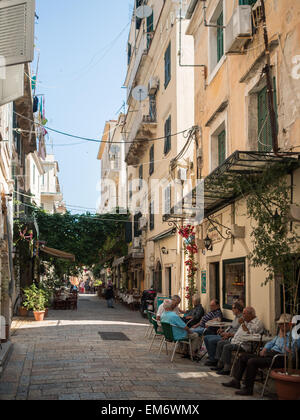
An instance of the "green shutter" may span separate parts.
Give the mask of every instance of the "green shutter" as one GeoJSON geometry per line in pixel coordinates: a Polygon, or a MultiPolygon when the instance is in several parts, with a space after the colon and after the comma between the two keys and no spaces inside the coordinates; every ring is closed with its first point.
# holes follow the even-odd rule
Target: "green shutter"
{"type": "Polygon", "coordinates": [[[166,120],[165,125],[165,139],[164,150],[164,154],[167,154],[171,149],[171,116],[166,120]]]}
{"type": "Polygon", "coordinates": [[[152,175],[154,171],[154,145],[152,145],[150,149],[150,157],[149,161],[150,159],[149,171],[149,175],[152,175]]]}
{"type": "Polygon", "coordinates": [[[165,88],[167,87],[171,79],[171,43],[170,43],[166,51],[165,56],[165,88]]]}
{"type": "Polygon", "coordinates": [[[251,6],[255,4],[257,1],[258,0],[239,0],[239,5],[251,5],[251,6]]]}
{"type": "Polygon", "coordinates": [[[217,25],[219,26],[217,29],[217,61],[219,62],[223,56],[224,54],[224,35],[223,26],[224,22],[223,17],[223,10],[217,21],[217,25]]]}
{"type": "MultiPolygon", "coordinates": [[[[267,87],[264,87],[258,94],[258,151],[271,151],[273,147],[272,137],[271,122],[269,112],[269,108],[267,87]]],[[[275,109],[276,119],[278,119],[277,114],[277,102],[276,81],[275,77],[273,81],[274,87],[274,105],[275,109]]]]}
{"type": "Polygon", "coordinates": [[[225,130],[221,132],[218,137],[218,155],[219,167],[226,159],[226,132],[225,130]]]}

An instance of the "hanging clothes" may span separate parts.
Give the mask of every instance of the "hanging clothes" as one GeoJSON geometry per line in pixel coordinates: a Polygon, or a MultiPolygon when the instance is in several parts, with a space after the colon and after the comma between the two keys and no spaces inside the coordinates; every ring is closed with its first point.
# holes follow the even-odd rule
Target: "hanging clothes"
{"type": "Polygon", "coordinates": [[[39,100],[37,96],[34,96],[33,101],[33,113],[36,113],[38,110],[39,100]]]}

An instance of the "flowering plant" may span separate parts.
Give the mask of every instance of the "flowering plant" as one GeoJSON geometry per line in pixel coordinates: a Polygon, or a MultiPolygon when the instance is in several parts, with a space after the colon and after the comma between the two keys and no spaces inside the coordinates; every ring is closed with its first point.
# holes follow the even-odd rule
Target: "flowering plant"
{"type": "Polygon", "coordinates": [[[184,240],[184,250],[186,257],[185,264],[187,268],[188,285],[186,288],[186,298],[189,302],[189,309],[192,309],[192,301],[193,297],[197,292],[195,284],[195,277],[198,270],[197,265],[195,261],[195,256],[198,252],[198,248],[196,244],[196,237],[194,229],[194,226],[190,225],[185,226],[187,227],[181,227],[179,230],[179,234],[184,240]]]}

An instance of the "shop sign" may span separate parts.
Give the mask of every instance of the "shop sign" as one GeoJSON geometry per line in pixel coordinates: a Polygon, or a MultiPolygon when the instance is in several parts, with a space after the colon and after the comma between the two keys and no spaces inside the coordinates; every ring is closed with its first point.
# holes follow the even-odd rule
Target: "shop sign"
{"type": "Polygon", "coordinates": [[[201,272],[201,292],[202,294],[206,294],[207,292],[207,271],[205,270],[201,272]]]}

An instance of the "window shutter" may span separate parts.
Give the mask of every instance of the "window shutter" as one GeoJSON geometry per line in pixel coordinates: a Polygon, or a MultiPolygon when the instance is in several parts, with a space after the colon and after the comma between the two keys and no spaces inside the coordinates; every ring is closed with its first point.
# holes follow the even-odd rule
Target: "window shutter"
{"type": "Polygon", "coordinates": [[[35,0],[5,0],[0,2],[0,56],[5,58],[7,66],[26,63],[33,61],[34,55],[34,38],[35,0]]]}
{"type": "Polygon", "coordinates": [[[4,69],[4,79],[0,79],[0,106],[14,101],[24,96],[24,66],[22,63],[21,65],[11,66],[4,69]]]}
{"type": "Polygon", "coordinates": [[[150,159],[149,171],[149,175],[152,175],[154,172],[154,145],[152,145],[150,149],[150,157],[149,161],[150,159]]]}
{"type": "Polygon", "coordinates": [[[219,167],[226,159],[226,131],[224,130],[218,137],[218,151],[219,167]]]}
{"type": "Polygon", "coordinates": [[[171,79],[171,43],[170,43],[166,51],[165,56],[165,88],[167,87],[171,79]]]}
{"type": "Polygon", "coordinates": [[[171,116],[166,120],[165,125],[165,139],[164,150],[164,154],[167,154],[171,149],[171,116]]]}
{"type": "Polygon", "coordinates": [[[224,32],[222,27],[224,23],[223,14],[223,10],[217,21],[217,25],[219,26],[217,29],[217,56],[218,62],[220,61],[224,54],[224,32]]]}

